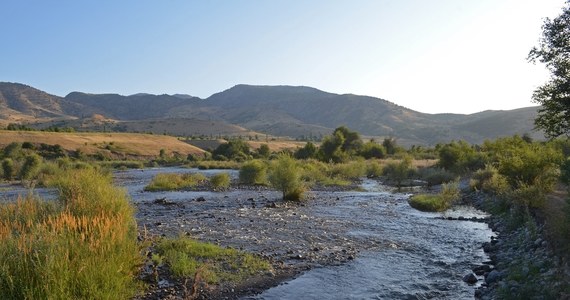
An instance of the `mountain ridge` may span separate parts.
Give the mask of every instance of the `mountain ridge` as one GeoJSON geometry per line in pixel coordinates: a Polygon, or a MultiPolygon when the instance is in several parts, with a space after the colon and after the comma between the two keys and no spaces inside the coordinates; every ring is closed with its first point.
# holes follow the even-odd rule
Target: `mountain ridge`
{"type": "MultiPolygon", "coordinates": [[[[508,135],[530,133],[536,138],[543,138],[542,133],[533,131],[533,121],[538,107],[528,107],[512,110],[487,110],[472,114],[455,114],[449,113],[431,114],[415,111],[380,98],[350,94],[334,94],[311,87],[282,85],[274,86],[239,84],[204,99],[184,94],[160,95],[141,93],[125,96],[117,94],[92,94],[74,91],[63,97],[53,95],[23,84],[0,82],[0,119],[5,124],[9,122],[32,124],[56,120],[73,120],[99,115],[122,122],[154,122],[158,119],[182,120],[187,119],[216,122],[220,124],[236,125],[247,130],[281,136],[297,138],[317,137],[328,134],[338,126],[344,125],[367,136],[382,137],[396,137],[404,144],[432,145],[453,140],[465,140],[472,143],[480,143],[484,140],[508,135]]],[[[242,131],[232,128],[233,133],[242,131]]],[[[188,134],[197,132],[189,129],[188,134]]],[[[186,126],[193,125],[185,121],[186,126]]],[[[176,134],[181,134],[180,127],[176,134]]]]}

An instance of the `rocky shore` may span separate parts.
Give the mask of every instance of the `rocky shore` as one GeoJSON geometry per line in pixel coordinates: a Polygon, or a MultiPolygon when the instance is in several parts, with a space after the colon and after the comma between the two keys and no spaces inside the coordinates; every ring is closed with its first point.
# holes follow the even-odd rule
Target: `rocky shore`
{"type": "MultiPolygon", "coordinates": [[[[515,229],[511,221],[502,216],[491,215],[486,221],[491,229],[496,233],[498,237],[492,237],[490,241],[483,244],[483,249],[490,256],[490,261],[472,268],[473,273],[465,274],[464,281],[474,284],[481,284],[475,293],[475,298],[484,300],[495,299],[570,299],[569,295],[564,292],[564,278],[570,276],[568,265],[563,259],[554,253],[550,244],[544,237],[544,228],[533,220],[515,229]]],[[[463,198],[479,209],[485,210],[486,194],[473,192],[463,198]]]]}

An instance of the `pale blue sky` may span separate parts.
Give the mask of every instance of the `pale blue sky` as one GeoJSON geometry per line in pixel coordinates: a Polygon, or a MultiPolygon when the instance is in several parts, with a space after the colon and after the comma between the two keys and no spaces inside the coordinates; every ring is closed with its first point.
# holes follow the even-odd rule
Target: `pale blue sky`
{"type": "Polygon", "coordinates": [[[379,97],[418,111],[433,113],[445,112],[471,113],[488,109],[509,109],[533,105],[530,99],[533,90],[547,79],[545,68],[525,62],[528,51],[538,42],[543,18],[556,16],[561,10],[564,0],[407,0],[299,1],[295,0],[191,1],[147,1],[5,0],[0,5],[0,81],[24,83],[62,97],[72,91],[129,94],[142,92],[160,94],[186,93],[204,98],[240,83],[262,85],[304,85],[335,93],[349,93],[379,97]]]}

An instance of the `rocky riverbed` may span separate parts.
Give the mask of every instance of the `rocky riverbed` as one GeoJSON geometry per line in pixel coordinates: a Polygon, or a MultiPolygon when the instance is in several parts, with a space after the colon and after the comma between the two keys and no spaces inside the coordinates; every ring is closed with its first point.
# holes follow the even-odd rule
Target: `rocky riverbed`
{"type": "MultiPolygon", "coordinates": [[[[143,192],[143,188],[157,172],[189,172],[189,170],[158,169],[154,170],[120,172],[116,174],[117,183],[127,188],[137,208],[137,218],[141,231],[151,235],[175,236],[180,234],[257,254],[271,260],[275,270],[239,286],[221,285],[210,297],[231,299],[251,296],[263,291],[257,299],[316,299],[341,297],[351,299],[373,298],[384,299],[456,299],[473,297],[477,285],[464,282],[461,278],[475,266],[489,259],[480,246],[493,235],[485,223],[479,222],[486,216],[465,206],[445,213],[422,213],[411,208],[407,203],[408,194],[395,192],[373,180],[363,181],[357,191],[335,190],[316,190],[308,193],[308,200],[301,203],[281,202],[279,193],[263,188],[236,187],[224,192],[193,191],[189,192],[143,192]],[[287,284],[267,289],[286,280],[287,284]]],[[[166,275],[144,299],[180,298],[184,295],[181,284],[166,275]]]]}

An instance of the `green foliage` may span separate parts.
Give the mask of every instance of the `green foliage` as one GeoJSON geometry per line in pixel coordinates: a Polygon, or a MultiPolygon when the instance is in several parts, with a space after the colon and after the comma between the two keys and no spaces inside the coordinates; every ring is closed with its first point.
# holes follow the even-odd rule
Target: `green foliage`
{"type": "Polygon", "coordinates": [[[444,200],[440,195],[430,194],[418,194],[411,197],[408,202],[410,206],[418,210],[422,211],[431,212],[444,211],[448,208],[447,204],[444,200]]]}
{"type": "Polygon", "coordinates": [[[263,162],[259,160],[253,160],[243,164],[239,172],[239,180],[241,183],[255,185],[265,185],[267,182],[267,165],[263,162]]]}
{"type": "Polygon", "coordinates": [[[366,143],[360,148],[359,155],[367,159],[375,158],[380,159],[384,158],[386,155],[386,150],[383,146],[371,141],[366,143]]]}
{"type": "Polygon", "coordinates": [[[309,159],[316,158],[317,156],[318,150],[316,146],[311,142],[307,142],[304,147],[300,148],[296,151],[295,150],[294,157],[297,159],[309,159]]]}
{"type": "Polygon", "coordinates": [[[9,144],[3,149],[3,157],[6,158],[10,158],[14,160],[20,159],[23,155],[22,147],[21,143],[13,142],[9,144]]]}
{"type": "Polygon", "coordinates": [[[383,168],[381,163],[379,161],[375,160],[369,160],[366,166],[366,176],[369,178],[376,178],[382,176],[383,172],[383,168]]]}
{"type": "Polygon", "coordinates": [[[434,168],[431,167],[427,168],[422,168],[418,170],[418,174],[422,180],[426,181],[429,188],[430,187],[441,184],[449,182],[455,179],[456,177],[454,174],[444,169],[438,168],[434,168]]]}
{"type": "Polygon", "coordinates": [[[553,19],[546,18],[542,27],[542,36],[539,41],[539,45],[531,50],[528,57],[530,61],[534,62],[538,61],[545,64],[551,75],[549,81],[535,90],[532,97],[534,102],[540,105],[535,123],[536,127],[544,130],[547,136],[551,137],[555,137],[570,133],[570,56],[568,55],[570,42],[570,5],[565,5],[560,15],[553,19]]]}
{"type": "Polygon", "coordinates": [[[293,158],[287,155],[280,155],[276,160],[272,162],[268,177],[269,181],[273,187],[282,192],[283,198],[285,200],[301,200],[306,187],[301,180],[301,169],[293,158]]]}
{"type": "Polygon", "coordinates": [[[248,144],[244,141],[237,139],[236,140],[232,140],[227,143],[219,145],[212,153],[214,160],[228,160],[244,161],[250,158],[250,148],[248,144]]]}
{"type": "Polygon", "coordinates": [[[183,278],[193,276],[198,272],[201,272],[201,276],[207,283],[212,284],[218,283],[221,280],[226,280],[238,282],[257,274],[268,271],[272,269],[271,265],[266,261],[253,255],[238,251],[234,249],[225,249],[213,244],[196,241],[185,237],[181,237],[176,239],[162,239],[157,245],[157,251],[160,256],[168,265],[175,276],[183,278]]]}
{"type": "Polygon", "coordinates": [[[6,158],[2,160],[2,166],[3,176],[5,180],[10,180],[15,176],[15,172],[14,161],[10,158],[6,158]]]}
{"type": "Polygon", "coordinates": [[[191,189],[197,186],[197,185],[205,183],[206,177],[199,173],[187,173],[183,174],[171,173],[161,173],[156,175],[148,185],[143,189],[146,191],[165,191],[180,190],[191,189]]]}
{"type": "Polygon", "coordinates": [[[267,144],[263,144],[257,149],[256,154],[257,154],[256,156],[258,157],[267,159],[271,155],[271,151],[268,145],[267,144]]]}
{"type": "Polygon", "coordinates": [[[0,206],[0,261],[0,298],[5,299],[131,299],[142,288],[135,278],[142,260],[137,241],[137,235],[134,211],[127,198],[126,191],[111,186],[111,178],[91,170],[64,172],[56,184],[60,192],[60,202],[54,202],[28,198],[0,206]]]}
{"type": "Polygon", "coordinates": [[[28,155],[24,158],[24,162],[20,170],[20,178],[23,180],[32,178],[38,171],[42,162],[42,161],[41,157],[36,154],[31,154],[29,155],[28,155]]]}
{"type": "Polygon", "coordinates": [[[317,155],[319,159],[325,162],[333,162],[338,163],[347,161],[352,156],[357,154],[362,147],[363,142],[358,133],[350,130],[344,126],[336,128],[332,135],[325,137],[322,142],[317,155]]]}
{"type": "Polygon", "coordinates": [[[440,193],[436,195],[428,194],[420,194],[412,196],[409,200],[409,204],[414,208],[423,211],[428,211],[432,212],[439,211],[444,211],[448,209],[452,204],[460,198],[460,193],[458,180],[447,184],[443,184],[442,189],[440,193]]]}
{"type": "Polygon", "coordinates": [[[396,139],[392,138],[393,137],[389,137],[384,139],[382,145],[386,151],[387,154],[392,155],[396,154],[398,152],[399,148],[397,144],[396,139]]]}
{"type": "Polygon", "coordinates": [[[210,179],[210,183],[214,190],[224,190],[228,188],[229,188],[231,181],[230,175],[226,172],[222,172],[224,173],[220,173],[213,175],[210,179]]]}
{"type": "Polygon", "coordinates": [[[498,171],[501,175],[505,176],[511,187],[515,189],[522,184],[528,185],[541,184],[546,192],[552,189],[558,180],[560,165],[563,159],[560,153],[550,144],[528,143],[518,136],[513,137],[499,139],[494,142],[485,142],[483,147],[486,151],[491,152],[491,161],[496,166],[498,171]]]}
{"type": "Polygon", "coordinates": [[[365,176],[367,170],[366,165],[367,164],[363,161],[354,160],[346,163],[337,164],[330,166],[329,174],[332,177],[349,180],[357,180],[365,176]]]}
{"type": "Polygon", "coordinates": [[[318,156],[321,161],[328,162],[337,162],[335,163],[341,162],[347,159],[347,155],[343,152],[341,148],[345,141],[345,139],[341,132],[334,131],[336,132],[333,135],[325,137],[322,142],[319,148],[318,156]]]}
{"type": "Polygon", "coordinates": [[[460,174],[470,171],[474,171],[485,166],[485,160],[482,154],[477,151],[465,141],[454,142],[441,146],[438,153],[439,157],[438,165],[443,169],[460,174]]]}
{"type": "Polygon", "coordinates": [[[387,163],[383,170],[383,175],[387,177],[390,180],[395,182],[398,188],[402,186],[403,181],[410,178],[415,174],[415,170],[412,166],[412,160],[410,156],[406,155],[399,161],[395,161],[387,163]]]}

